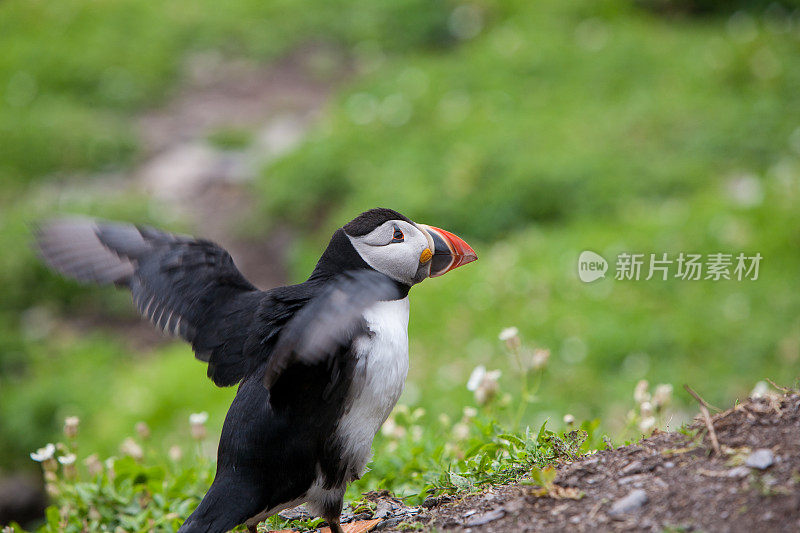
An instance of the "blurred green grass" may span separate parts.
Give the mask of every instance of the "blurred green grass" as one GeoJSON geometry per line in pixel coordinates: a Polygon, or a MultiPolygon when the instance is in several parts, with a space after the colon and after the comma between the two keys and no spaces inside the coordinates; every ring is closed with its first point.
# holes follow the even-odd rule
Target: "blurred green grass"
{"type": "MultiPolygon", "coordinates": [[[[728,405],[765,376],[786,384],[797,378],[800,337],[798,287],[800,227],[800,19],[796,14],[779,20],[760,9],[699,19],[662,17],[622,1],[463,2],[313,3],[235,1],[222,9],[209,2],[161,5],[127,1],[40,4],[9,0],[0,8],[0,115],[0,246],[0,284],[0,466],[26,464],[27,452],[54,438],[66,414],[82,416],[81,448],[110,455],[139,419],[148,422],[161,442],[187,439],[185,418],[192,411],[210,411],[212,431],[219,428],[233,390],[215,390],[186,346],[170,344],[146,353],[132,353],[106,332],[81,338],[59,320],[89,309],[113,316],[132,316],[126,297],[111,290],[86,289],[54,278],[30,252],[27,223],[53,211],[79,212],[187,229],[146,198],[110,197],[95,192],[90,179],[66,197],[54,187],[68,176],[124,167],[136,162],[137,142],[132,127],[137,112],[163,102],[177,86],[186,54],[207,49],[268,62],[307,41],[344,49],[359,73],[339,91],[300,148],[266,166],[254,188],[261,201],[251,233],[262,234],[269,225],[290,224],[299,236],[292,249],[292,277],[298,282],[310,271],[332,230],[364,209],[385,204],[419,221],[452,230],[475,246],[481,261],[413,289],[410,380],[402,402],[426,407],[431,426],[441,411],[453,417],[473,401],[464,383],[477,364],[503,369],[502,391],[516,394],[514,373],[496,336],[504,326],[519,326],[525,343],[553,350],[545,380],[525,421],[559,420],[564,413],[602,420],[602,429],[618,436],[637,380],[690,384],[713,403],[728,405]],[[588,248],[611,260],[619,252],[760,252],[764,257],[759,281],[601,281],[586,286],[576,278],[577,257],[588,248]],[[40,309],[56,318],[44,337],[34,329],[40,309]]],[[[397,470],[396,460],[378,455],[372,472],[361,484],[370,487],[397,470]]],[[[238,131],[215,141],[235,145],[248,136],[238,131]]]]}

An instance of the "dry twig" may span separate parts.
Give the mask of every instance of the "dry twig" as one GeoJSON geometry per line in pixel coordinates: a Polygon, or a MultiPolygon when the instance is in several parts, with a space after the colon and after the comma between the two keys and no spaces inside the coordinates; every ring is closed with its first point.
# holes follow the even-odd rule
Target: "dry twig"
{"type": "Polygon", "coordinates": [[[690,387],[686,384],[684,384],[684,388],[699,404],[701,413],[702,413],[706,427],[708,430],[713,449],[717,455],[721,455],[721,451],[719,443],[711,418],[708,408],[708,404],[690,387]]]}
{"type": "Polygon", "coordinates": [[[765,378],[768,383],[776,389],[786,394],[793,392],[792,389],[776,384],[774,381],[768,378],[765,378]]]}

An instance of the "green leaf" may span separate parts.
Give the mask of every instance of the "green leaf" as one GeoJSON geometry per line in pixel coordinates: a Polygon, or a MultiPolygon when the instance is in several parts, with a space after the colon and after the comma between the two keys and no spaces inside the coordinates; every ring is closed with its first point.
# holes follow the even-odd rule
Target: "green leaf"
{"type": "Polygon", "coordinates": [[[535,467],[531,469],[530,475],[531,479],[539,485],[539,486],[546,487],[550,486],[555,480],[557,473],[555,468],[551,466],[541,468],[535,467]]]}

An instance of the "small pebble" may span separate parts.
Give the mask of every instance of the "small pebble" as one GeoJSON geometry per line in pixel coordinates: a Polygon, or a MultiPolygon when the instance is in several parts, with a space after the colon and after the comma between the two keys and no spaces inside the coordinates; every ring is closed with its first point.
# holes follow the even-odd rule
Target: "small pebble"
{"type": "Polygon", "coordinates": [[[372,530],[377,531],[393,528],[401,523],[404,520],[401,518],[390,518],[383,521],[377,524],[377,526],[372,530]]]}
{"type": "Polygon", "coordinates": [[[630,492],[624,497],[619,499],[614,503],[609,511],[609,515],[613,516],[623,514],[629,513],[638,509],[646,503],[648,502],[648,497],[645,491],[641,489],[635,489],[630,492]]]}
{"type": "Polygon", "coordinates": [[[621,474],[624,476],[631,474],[636,474],[642,472],[642,462],[637,460],[632,462],[626,466],[621,470],[621,474]]]}
{"type": "Polygon", "coordinates": [[[468,527],[480,526],[499,519],[505,515],[505,511],[502,509],[496,509],[489,512],[478,514],[465,521],[464,520],[464,525],[468,527]]]}
{"type": "Polygon", "coordinates": [[[672,468],[675,466],[674,462],[670,461],[666,462],[665,462],[663,466],[668,469],[672,468]]]}
{"type": "Polygon", "coordinates": [[[727,477],[734,478],[740,478],[747,477],[750,472],[749,468],[743,466],[739,466],[730,469],[727,474],[727,477]]]}
{"type": "Polygon", "coordinates": [[[746,466],[762,470],[769,468],[775,461],[774,456],[771,450],[764,448],[753,451],[748,457],[745,463],[746,466]]]}

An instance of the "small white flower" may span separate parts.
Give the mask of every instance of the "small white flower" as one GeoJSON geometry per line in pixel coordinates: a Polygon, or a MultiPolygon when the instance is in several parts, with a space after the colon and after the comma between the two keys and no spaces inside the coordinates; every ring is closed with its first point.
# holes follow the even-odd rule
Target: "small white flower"
{"type": "Polygon", "coordinates": [[[474,418],[478,415],[478,410],[474,407],[469,406],[465,406],[463,409],[463,416],[465,419],[469,419],[474,418]]]}
{"type": "Polygon", "coordinates": [[[58,457],[58,462],[65,466],[72,465],[75,463],[76,459],[76,455],[72,453],[58,457]]]}
{"type": "Polygon", "coordinates": [[[501,341],[505,342],[507,348],[513,352],[519,349],[521,345],[521,341],[517,327],[509,327],[502,330],[498,337],[501,341]]]}
{"type": "Polygon", "coordinates": [[[656,423],[656,419],[651,416],[642,419],[639,424],[639,428],[643,433],[647,434],[651,432],[655,427],[656,423]]]}
{"type": "Polygon", "coordinates": [[[563,418],[564,423],[569,426],[572,426],[575,422],[575,418],[573,415],[569,414],[565,414],[563,418]]]}
{"type": "Polygon", "coordinates": [[[460,440],[464,440],[468,438],[470,432],[469,427],[466,423],[459,422],[453,426],[453,434],[456,439],[460,440]]]}
{"type": "Polygon", "coordinates": [[[145,422],[141,421],[136,424],[135,429],[137,433],[142,440],[146,440],[150,438],[151,432],[149,426],[145,422]]]}
{"type": "Polygon", "coordinates": [[[104,463],[106,469],[106,473],[109,479],[114,479],[116,475],[115,470],[115,463],[117,458],[113,456],[106,459],[104,463]]]}
{"type": "Polygon", "coordinates": [[[127,455],[138,461],[143,458],[144,454],[142,447],[131,438],[129,437],[124,440],[120,446],[120,451],[123,455],[127,455]]]}
{"type": "Polygon", "coordinates": [[[541,369],[545,366],[550,357],[550,350],[546,349],[536,349],[533,353],[531,360],[531,368],[535,370],[541,369]]]}
{"type": "Polygon", "coordinates": [[[764,381],[760,381],[755,384],[753,389],[750,394],[750,398],[756,399],[765,397],[769,393],[769,388],[768,384],[764,381]]]}
{"type": "Polygon", "coordinates": [[[466,386],[468,390],[473,392],[477,390],[478,387],[485,377],[487,372],[485,366],[481,365],[475,367],[470,376],[466,386]]]}
{"type": "Polygon", "coordinates": [[[648,380],[640,380],[637,384],[634,391],[634,400],[639,404],[650,400],[649,385],[648,380]]]}
{"type": "Polygon", "coordinates": [[[673,386],[670,384],[658,384],[655,389],[652,400],[656,409],[659,410],[665,407],[671,403],[673,391],[673,386]]]}
{"type": "Polygon", "coordinates": [[[208,413],[204,411],[204,412],[190,414],[189,421],[191,425],[203,425],[207,422],[209,417],[208,413]]]}
{"type": "Polygon", "coordinates": [[[169,458],[174,462],[178,462],[183,458],[183,453],[181,447],[177,445],[173,445],[168,452],[169,458]]]}
{"type": "Polygon", "coordinates": [[[467,384],[467,389],[473,392],[476,402],[480,405],[484,405],[493,398],[499,388],[498,381],[502,373],[498,370],[487,371],[483,365],[478,365],[473,371],[467,384]]]}
{"type": "Polygon", "coordinates": [[[653,415],[653,406],[650,401],[645,401],[640,404],[640,412],[643,417],[649,417],[653,415]]]}
{"type": "Polygon", "coordinates": [[[45,447],[38,449],[37,451],[30,454],[31,459],[37,462],[43,462],[53,458],[56,450],[55,445],[49,442],[45,447]]]}
{"type": "Polygon", "coordinates": [[[385,436],[390,438],[397,439],[401,438],[405,435],[406,431],[404,427],[396,423],[393,417],[389,417],[386,421],[381,428],[381,433],[385,436]]]}
{"type": "Polygon", "coordinates": [[[87,468],[91,477],[102,473],[103,469],[103,464],[100,460],[97,454],[95,453],[86,458],[83,462],[87,468]]]}
{"type": "Polygon", "coordinates": [[[496,370],[489,371],[487,372],[486,379],[497,382],[502,375],[502,371],[498,369],[494,369],[496,370]]]}
{"type": "Polygon", "coordinates": [[[66,437],[70,439],[74,439],[77,435],[80,421],[79,417],[75,416],[65,417],[64,426],[64,433],[66,437]]]}
{"type": "Polygon", "coordinates": [[[507,327],[502,330],[499,335],[498,339],[505,342],[519,336],[519,331],[517,327],[507,327]]]}

